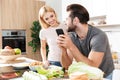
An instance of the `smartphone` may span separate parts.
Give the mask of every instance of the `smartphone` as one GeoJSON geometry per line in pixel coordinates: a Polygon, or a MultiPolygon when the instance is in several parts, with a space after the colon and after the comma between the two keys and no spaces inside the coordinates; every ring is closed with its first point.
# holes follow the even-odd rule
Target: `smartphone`
{"type": "Polygon", "coordinates": [[[58,36],[62,34],[64,34],[64,33],[63,29],[56,29],[56,32],[58,36]]]}

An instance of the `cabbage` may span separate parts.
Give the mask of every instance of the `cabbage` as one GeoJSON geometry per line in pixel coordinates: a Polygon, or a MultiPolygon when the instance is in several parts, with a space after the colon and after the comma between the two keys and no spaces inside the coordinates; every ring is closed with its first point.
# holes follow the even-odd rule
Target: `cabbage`
{"type": "Polygon", "coordinates": [[[71,64],[68,69],[68,75],[72,74],[70,73],[78,72],[82,72],[87,74],[89,79],[102,79],[103,77],[103,73],[99,68],[90,66],[82,62],[78,62],[71,64]]]}
{"type": "Polygon", "coordinates": [[[37,72],[29,71],[25,71],[22,76],[23,76],[24,80],[47,80],[49,79],[45,76],[41,74],[35,73],[37,72]]]}
{"type": "Polygon", "coordinates": [[[51,66],[50,65],[48,69],[43,68],[42,66],[37,68],[38,69],[36,69],[38,73],[44,75],[48,78],[55,78],[53,77],[58,78],[64,77],[64,72],[63,72],[61,67],[52,65],[51,66]]]}

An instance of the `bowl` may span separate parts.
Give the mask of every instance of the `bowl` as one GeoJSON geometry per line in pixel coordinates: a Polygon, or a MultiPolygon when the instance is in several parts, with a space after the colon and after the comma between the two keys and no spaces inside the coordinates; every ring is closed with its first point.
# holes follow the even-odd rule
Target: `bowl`
{"type": "Polygon", "coordinates": [[[29,66],[29,69],[32,71],[37,71],[37,67],[38,68],[42,65],[37,65],[33,66],[29,66]]]}
{"type": "Polygon", "coordinates": [[[38,71],[36,69],[42,66],[43,66],[42,62],[36,61],[35,62],[31,62],[29,65],[29,69],[33,71],[38,71]]]}
{"type": "Polygon", "coordinates": [[[17,63],[12,65],[13,68],[19,70],[24,69],[28,69],[29,67],[29,63],[25,63],[27,62],[23,63],[17,63]]]}
{"type": "Polygon", "coordinates": [[[6,61],[12,61],[21,56],[22,55],[0,55],[0,59],[6,61]]]}

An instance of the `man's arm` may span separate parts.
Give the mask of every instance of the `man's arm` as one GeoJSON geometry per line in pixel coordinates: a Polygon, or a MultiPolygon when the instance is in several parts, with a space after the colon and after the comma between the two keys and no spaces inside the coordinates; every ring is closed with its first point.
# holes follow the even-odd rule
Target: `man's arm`
{"type": "Polygon", "coordinates": [[[100,63],[101,64],[104,54],[103,52],[90,51],[89,56],[87,57],[83,55],[73,43],[69,37],[68,35],[60,35],[59,40],[61,42],[58,42],[60,46],[61,46],[69,50],[70,54],[66,53],[68,54],[62,54],[62,58],[63,56],[62,61],[63,63],[64,61],[64,66],[66,61],[66,67],[67,66],[71,64],[69,63],[67,63],[67,61],[71,61],[69,60],[70,56],[69,58],[70,55],[74,57],[74,58],[77,62],[81,61],[86,63],[92,66],[99,67],[100,63]]]}
{"type": "Polygon", "coordinates": [[[71,54],[68,52],[70,51],[68,51],[64,49],[65,50],[62,50],[61,62],[63,67],[66,69],[68,69],[68,68],[72,63],[73,59],[71,54]]]}
{"type": "Polygon", "coordinates": [[[70,51],[74,58],[77,62],[81,61],[86,63],[90,65],[95,67],[99,67],[100,63],[101,64],[104,54],[105,53],[101,52],[91,51],[88,56],[89,57],[84,56],[77,48],[75,45],[73,46],[71,46],[70,51]]]}

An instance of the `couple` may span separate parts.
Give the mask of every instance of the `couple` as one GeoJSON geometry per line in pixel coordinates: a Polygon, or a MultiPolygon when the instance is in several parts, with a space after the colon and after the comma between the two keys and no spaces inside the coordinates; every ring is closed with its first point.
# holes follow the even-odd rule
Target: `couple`
{"type": "Polygon", "coordinates": [[[66,22],[66,25],[60,23],[57,19],[57,17],[55,11],[51,8],[47,6],[44,6],[40,9],[39,14],[39,20],[42,27],[42,29],[40,32],[41,48],[41,52],[43,63],[46,65],[52,64],[53,65],[61,66],[67,69],[72,63],[73,59],[75,59],[75,61],[79,62],[81,61],[91,66],[97,67],[101,69],[104,73],[104,77],[110,79],[112,78],[112,73],[114,69],[114,66],[112,58],[109,44],[108,39],[105,33],[99,29],[90,25],[87,23],[89,20],[89,14],[88,12],[82,5],[78,4],[70,4],[72,5],[68,5],[66,10],[68,15],[65,22],[66,22]],[[61,28],[64,30],[65,34],[66,35],[59,35],[58,37],[55,31],[55,30],[61,28]],[[46,45],[50,46],[49,47],[48,59],[46,56],[46,45]],[[68,33],[67,31],[68,29],[68,33]]]}

